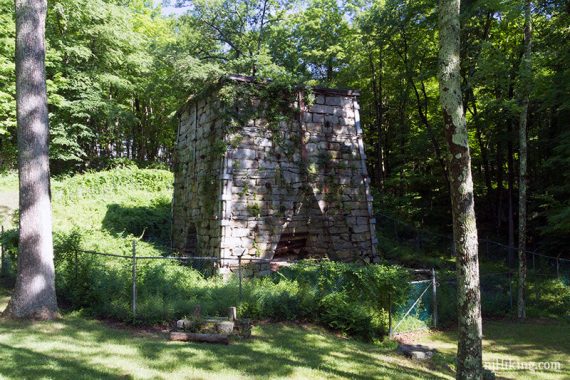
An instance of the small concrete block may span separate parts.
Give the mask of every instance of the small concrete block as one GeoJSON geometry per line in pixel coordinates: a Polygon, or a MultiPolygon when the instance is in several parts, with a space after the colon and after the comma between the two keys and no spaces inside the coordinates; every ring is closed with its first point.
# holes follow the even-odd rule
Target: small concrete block
{"type": "Polygon", "coordinates": [[[233,321],[222,321],[217,323],[216,324],[216,331],[221,334],[224,334],[228,335],[232,333],[235,325],[233,321]]]}

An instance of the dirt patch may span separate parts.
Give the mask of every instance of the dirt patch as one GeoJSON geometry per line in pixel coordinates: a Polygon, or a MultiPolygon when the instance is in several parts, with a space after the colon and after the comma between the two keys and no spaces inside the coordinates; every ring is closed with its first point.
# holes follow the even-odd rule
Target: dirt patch
{"type": "Polygon", "coordinates": [[[167,339],[170,332],[174,327],[166,324],[160,324],[148,326],[137,326],[109,319],[99,319],[102,323],[111,328],[119,330],[126,331],[136,336],[141,337],[145,337],[167,339]]]}
{"type": "Polygon", "coordinates": [[[432,331],[428,330],[421,330],[413,332],[398,334],[394,337],[394,340],[401,344],[414,344],[419,340],[433,333],[432,331]]]}

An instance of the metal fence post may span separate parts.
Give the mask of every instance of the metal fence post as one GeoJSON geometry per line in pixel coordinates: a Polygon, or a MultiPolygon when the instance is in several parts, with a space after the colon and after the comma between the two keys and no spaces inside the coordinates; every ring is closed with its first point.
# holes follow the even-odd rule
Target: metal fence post
{"type": "Polygon", "coordinates": [[[400,240],[399,237],[398,228],[396,220],[395,219],[393,223],[394,225],[394,232],[396,239],[399,243],[400,240]]]}
{"type": "Polygon", "coordinates": [[[78,276],[78,254],[76,248],[74,251],[74,277],[77,284],[78,276]]]}
{"type": "Polygon", "coordinates": [[[1,259],[0,263],[1,267],[0,272],[0,276],[3,276],[5,273],[5,256],[4,237],[4,227],[2,224],[1,229],[1,236],[2,238],[0,242],[1,259]]]}
{"type": "Polygon", "coordinates": [[[510,312],[512,313],[513,308],[513,304],[512,285],[512,276],[511,272],[508,273],[509,289],[509,300],[510,312]]]}
{"type": "Polygon", "coordinates": [[[432,297],[433,323],[433,327],[437,329],[438,319],[437,296],[437,288],[436,273],[434,268],[432,268],[432,297]]]}
{"type": "Polygon", "coordinates": [[[392,324],[392,308],[391,293],[388,293],[389,312],[389,338],[391,338],[393,337],[392,324]]]}
{"type": "Polygon", "coordinates": [[[137,298],[136,279],[137,275],[136,268],[136,240],[133,240],[132,243],[132,309],[133,319],[137,318],[136,317],[136,309],[137,298]]]}
{"type": "Polygon", "coordinates": [[[238,298],[239,304],[241,304],[242,298],[242,266],[241,262],[243,253],[242,254],[238,256],[238,269],[239,287],[239,300],[238,298]]]}

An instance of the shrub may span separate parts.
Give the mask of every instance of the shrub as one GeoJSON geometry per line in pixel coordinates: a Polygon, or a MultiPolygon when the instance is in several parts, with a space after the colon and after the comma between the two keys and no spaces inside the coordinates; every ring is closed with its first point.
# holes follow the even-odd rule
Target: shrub
{"type": "Polygon", "coordinates": [[[330,293],[323,297],[320,301],[319,307],[320,311],[319,316],[320,321],[333,328],[365,340],[370,340],[377,335],[373,329],[371,315],[367,309],[361,304],[352,299],[348,293],[344,291],[330,293]]]}
{"type": "Polygon", "coordinates": [[[333,328],[366,340],[371,340],[385,334],[388,329],[388,310],[390,306],[390,301],[395,304],[403,302],[409,290],[409,277],[407,272],[398,266],[372,265],[361,265],[324,261],[317,264],[309,262],[302,262],[283,269],[282,275],[274,275],[275,281],[287,283],[293,281],[297,282],[301,289],[312,289],[312,293],[307,291],[297,293],[304,294],[305,305],[317,305],[302,311],[304,316],[323,323],[333,328]]]}
{"type": "Polygon", "coordinates": [[[116,168],[112,170],[99,172],[89,172],[84,174],[71,177],[63,177],[53,182],[52,189],[54,196],[54,200],[66,204],[74,203],[81,199],[90,198],[96,195],[128,192],[134,190],[144,190],[148,192],[159,192],[165,189],[172,189],[173,177],[169,171],[154,169],[140,169],[135,166],[128,166],[116,168]]]}
{"type": "Polygon", "coordinates": [[[570,288],[562,279],[544,279],[537,280],[528,284],[527,297],[527,315],[533,317],[562,317],[570,320],[570,288]]]}
{"type": "Polygon", "coordinates": [[[5,231],[3,234],[0,234],[0,242],[4,248],[4,261],[1,265],[1,270],[0,274],[2,283],[7,286],[13,286],[16,278],[17,258],[18,235],[18,231],[14,229],[5,231]]]}

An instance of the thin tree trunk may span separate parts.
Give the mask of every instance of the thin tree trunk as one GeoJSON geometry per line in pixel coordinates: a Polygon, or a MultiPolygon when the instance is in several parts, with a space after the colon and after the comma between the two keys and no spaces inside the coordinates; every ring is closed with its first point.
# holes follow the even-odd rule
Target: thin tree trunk
{"type": "Polygon", "coordinates": [[[47,4],[46,0],[15,0],[16,20],[16,89],[19,160],[19,195],[20,209],[19,232],[18,272],[14,291],[5,312],[6,316],[13,318],[54,319],[57,315],[57,307],[53,256],[52,227],[49,180],[48,139],[49,135],[45,67],[45,48],[44,41],[47,4]]]}
{"type": "Polygon", "coordinates": [[[476,131],[476,136],[480,151],[481,151],[481,157],[484,177],[487,193],[488,200],[492,195],[493,192],[488,154],[488,150],[483,141],[483,134],[479,117],[477,106],[477,102],[474,93],[471,87],[468,92],[471,101],[472,107],[472,113],[475,127],[476,131]]]}
{"type": "MultiPolygon", "coordinates": [[[[514,136],[513,132],[514,128],[514,119],[510,116],[507,121],[507,168],[508,172],[507,177],[508,186],[507,199],[508,242],[508,265],[511,269],[514,265],[515,237],[515,223],[514,225],[515,212],[513,204],[514,194],[515,171],[514,164],[514,155],[513,142],[514,136]]],[[[510,80],[508,90],[508,99],[511,100],[514,96],[514,85],[516,78],[516,64],[513,64],[511,71],[510,80]]]]}
{"type": "Polygon", "coordinates": [[[496,229],[498,234],[500,235],[502,230],[503,210],[503,195],[504,191],[503,182],[503,156],[502,147],[503,147],[501,134],[497,137],[496,152],[496,177],[497,181],[496,200],[496,229]]]}
{"type": "Polygon", "coordinates": [[[460,0],[440,0],[439,15],[440,34],[439,51],[439,77],[440,99],[443,110],[446,137],[450,152],[449,172],[454,238],[456,249],[458,312],[458,330],[457,379],[482,379],[482,327],[481,318],[477,232],[474,205],[474,199],[468,136],[463,108],[460,81],[460,24],[459,20],[460,0]]]}
{"type": "Polygon", "coordinates": [[[513,137],[513,125],[514,121],[512,119],[508,121],[508,126],[507,130],[508,132],[507,155],[508,179],[507,177],[508,187],[507,197],[508,209],[507,215],[508,223],[508,264],[509,268],[513,268],[515,244],[514,225],[514,209],[513,205],[514,191],[514,168],[513,145],[512,141],[513,137]]]}
{"type": "Polygon", "coordinates": [[[382,147],[383,140],[384,138],[382,129],[383,119],[382,90],[382,54],[380,51],[380,61],[378,73],[377,75],[373,59],[372,48],[369,49],[368,56],[372,76],[371,80],[373,92],[375,113],[376,117],[376,125],[378,137],[376,144],[376,154],[377,164],[375,173],[376,175],[376,185],[382,190],[384,186],[385,171],[384,168],[384,155],[382,147]]]}
{"type": "Polygon", "coordinates": [[[446,185],[449,190],[450,184],[448,170],[438,142],[435,134],[432,127],[428,120],[427,115],[427,96],[423,82],[421,83],[424,97],[423,106],[420,97],[418,90],[412,78],[410,76],[409,80],[411,84],[415,94],[416,98],[417,109],[420,120],[426,128],[429,137],[435,152],[436,158],[440,164],[446,185]]]}
{"type": "Polygon", "coordinates": [[[519,142],[520,146],[519,159],[519,220],[518,253],[519,265],[518,270],[519,274],[518,287],[518,318],[522,320],[526,317],[524,292],[527,268],[526,263],[526,237],[527,199],[527,119],[528,111],[531,75],[532,68],[531,63],[532,39],[531,0],[525,0],[524,54],[521,63],[521,73],[520,71],[522,107],[519,124],[519,142]]]}
{"type": "Polygon", "coordinates": [[[407,40],[404,33],[402,33],[403,45],[403,51],[399,50],[392,39],[388,40],[394,50],[400,57],[405,67],[405,72],[408,83],[414,91],[416,99],[416,106],[420,120],[426,128],[429,137],[434,149],[435,155],[442,169],[442,173],[445,183],[449,190],[450,182],[448,176],[448,170],[446,166],[445,160],[441,153],[441,150],[439,144],[427,117],[428,107],[428,100],[424,82],[420,80],[422,88],[423,103],[417,87],[415,83],[411,69],[407,58],[408,52],[408,47],[407,40]]]}

